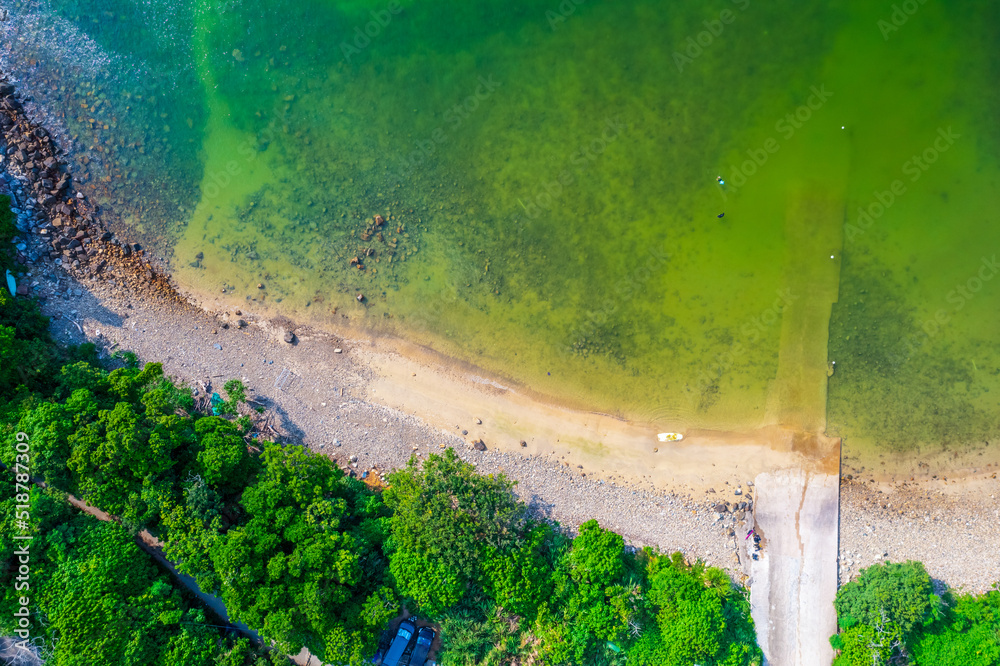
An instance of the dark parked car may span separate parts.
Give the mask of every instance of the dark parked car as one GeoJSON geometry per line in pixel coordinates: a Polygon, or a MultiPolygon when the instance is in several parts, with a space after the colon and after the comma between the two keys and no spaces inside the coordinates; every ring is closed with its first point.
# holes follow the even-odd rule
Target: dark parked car
{"type": "Polygon", "coordinates": [[[424,627],[419,630],[415,647],[410,657],[409,666],[423,666],[435,635],[434,631],[428,627],[424,627]]]}
{"type": "Polygon", "coordinates": [[[402,656],[409,644],[416,630],[415,625],[408,620],[404,620],[399,627],[397,633],[386,654],[382,662],[382,666],[399,666],[402,656]]]}

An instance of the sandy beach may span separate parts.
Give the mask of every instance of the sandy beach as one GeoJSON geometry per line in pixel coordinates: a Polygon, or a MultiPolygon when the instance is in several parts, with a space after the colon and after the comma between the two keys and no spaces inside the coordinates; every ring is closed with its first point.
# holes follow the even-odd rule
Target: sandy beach
{"type": "MultiPolygon", "coordinates": [[[[257,437],[325,455],[348,474],[383,489],[392,471],[450,449],[485,475],[506,474],[530,512],[572,534],[587,520],[623,535],[627,549],[651,547],[724,569],[746,595],[765,665],[824,666],[834,660],[837,591],[875,563],[922,561],[940,594],[1000,591],[1000,438],[996,416],[1000,355],[989,334],[1000,325],[990,288],[1000,235],[978,212],[996,208],[989,105],[981,93],[992,51],[988,19],[946,9],[899,35],[873,34],[878,12],[866,7],[749,11],[713,50],[702,40],[683,66],[669,49],[702,22],[697,6],[636,2],[616,10],[589,4],[565,27],[532,19],[530,8],[399,8],[356,53],[337,59],[337,34],[368,9],[306,2],[290,8],[237,6],[209,12],[156,1],[92,16],[21,7],[0,21],[9,47],[0,54],[0,193],[10,193],[16,228],[17,297],[38,300],[60,344],[92,343],[110,368],[128,351],[191,389],[205,411],[231,378],[243,381],[257,437]],[[752,35],[790,34],[777,51],[761,50],[752,35]]],[[[203,597],[208,605],[225,615],[221,599],[203,597]]]]}
{"type": "MultiPolygon", "coordinates": [[[[356,472],[384,473],[405,464],[412,454],[425,455],[450,446],[485,473],[503,472],[517,482],[517,493],[538,512],[571,528],[591,518],[623,534],[632,546],[650,545],[704,559],[745,582],[750,569],[730,532],[747,524],[717,506],[754,498],[749,482],[759,474],[820,463],[795,448],[794,433],[775,427],[755,433],[692,432],[678,445],[657,443],[654,429],[603,415],[574,411],[534,400],[469,368],[396,341],[342,338],[318,331],[294,328],[295,344],[284,342],[287,326],[241,312],[209,313],[175,299],[142,292],[122,278],[78,281],[60,267],[35,265],[28,284],[53,320],[53,331],[65,342],[95,341],[104,356],[119,350],[134,350],[145,361],[162,361],[166,372],[202,392],[216,390],[229,378],[243,378],[255,399],[272,414],[274,427],[286,441],[302,443],[356,472]],[[474,440],[483,440],[486,450],[473,448],[474,440]]],[[[923,559],[936,579],[968,591],[988,589],[998,570],[997,483],[992,467],[946,480],[876,488],[877,481],[842,482],[840,531],[841,582],[888,551],[892,560],[923,559]],[[921,505],[929,518],[917,526],[872,504],[872,496],[892,505],[931,491],[921,505]],[[949,543],[963,544],[964,548],[934,548],[949,543]]]]}
{"type": "MultiPolygon", "coordinates": [[[[925,559],[932,574],[952,586],[972,590],[987,589],[996,575],[996,532],[985,527],[995,516],[997,454],[936,457],[931,468],[913,469],[910,480],[899,476],[899,464],[873,475],[874,462],[854,459],[842,469],[839,440],[823,437],[827,370],[824,344],[830,304],[836,300],[837,262],[804,262],[796,271],[810,275],[809,303],[789,310],[782,322],[783,352],[767,409],[766,425],[743,432],[684,429],[680,424],[635,422],[571,407],[404,340],[364,335],[355,330],[313,330],[266,312],[244,311],[179,295],[138,249],[130,255],[118,239],[89,248],[79,269],[56,264],[46,242],[53,230],[44,211],[32,206],[18,218],[26,233],[18,252],[31,271],[20,288],[40,301],[59,339],[73,343],[94,341],[104,358],[118,350],[134,350],[143,361],[162,361],[167,374],[205,394],[218,390],[227,379],[240,377],[269,416],[268,423],[276,438],[324,452],[353,473],[375,479],[410,459],[450,447],[485,473],[503,472],[516,481],[518,494],[538,513],[572,528],[591,518],[624,535],[632,546],[653,545],[726,568],[739,583],[750,582],[750,561],[737,535],[755,524],[753,479],[790,470],[829,475],[844,471],[839,551],[841,583],[860,567],[884,557],[925,559]],[[909,497],[944,474],[945,493],[923,492],[924,529],[902,529],[898,516],[875,510],[871,492],[909,497]],[[960,560],[927,547],[927,543],[968,543],[960,560]],[[682,430],[682,442],[659,443],[658,431],[682,430]]],[[[826,235],[798,234],[802,258],[839,246],[838,225],[824,224],[826,235]]],[[[792,233],[807,216],[797,204],[788,213],[792,233]]],[[[809,206],[826,220],[834,206],[809,206]]],[[[22,186],[8,175],[5,182],[26,199],[22,186]]],[[[883,504],[901,506],[901,498],[883,504]]]]}

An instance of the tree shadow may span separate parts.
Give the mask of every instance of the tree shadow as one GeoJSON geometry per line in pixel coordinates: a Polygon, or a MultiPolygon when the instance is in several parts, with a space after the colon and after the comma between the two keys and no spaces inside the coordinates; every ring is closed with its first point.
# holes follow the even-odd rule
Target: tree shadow
{"type": "Polygon", "coordinates": [[[286,444],[293,443],[305,444],[306,434],[299,425],[295,423],[286,410],[272,398],[259,395],[254,398],[254,405],[263,407],[266,414],[274,416],[276,420],[269,423],[270,427],[276,435],[273,439],[276,443],[286,444]]]}
{"type": "MultiPolygon", "coordinates": [[[[88,303],[86,314],[91,318],[101,324],[114,327],[121,327],[125,320],[117,313],[110,310],[100,303],[95,298],[92,303],[88,303]]],[[[86,298],[90,294],[85,294],[86,298]]]]}
{"type": "Polygon", "coordinates": [[[100,324],[112,327],[122,327],[126,319],[108,308],[84,286],[73,281],[68,281],[60,284],[59,293],[64,294],[66,288],[76,289],[83,293],[79,296],[74,296],[65,305],[52,299],[40,304],[43,312],[51,318],[55,313],[71,321],[74,319],[67,313],[72,310],[77,312],[76,318],[84,318],[91,319],[100,324]]]}
{"type": "Polygon", "coordinates": [[[945,593],[949,590],[948,585],[943,581],[934,577],[930,577],[932,588],[933,593],[938,596],[943,598],[945,593]]]}
{"type": "Polygon", "coordinates": [[[540,518],[548,521],[552,521],[552,514],[554,507],[554,503],[544,501],[538,494],[532,494],[530,498],[526,503],[527,514],[533,518],[540,518]]]}

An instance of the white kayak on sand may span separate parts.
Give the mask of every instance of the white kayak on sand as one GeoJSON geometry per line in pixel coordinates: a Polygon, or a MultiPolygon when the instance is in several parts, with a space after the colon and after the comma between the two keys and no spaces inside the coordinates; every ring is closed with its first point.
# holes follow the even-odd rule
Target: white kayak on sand
{"type": "Polygon", "coordinates": [[[659,442],[665,442],[678,441],[682,440],[684,436],[679,433],[660,433],[657,435],[659,442]]]}

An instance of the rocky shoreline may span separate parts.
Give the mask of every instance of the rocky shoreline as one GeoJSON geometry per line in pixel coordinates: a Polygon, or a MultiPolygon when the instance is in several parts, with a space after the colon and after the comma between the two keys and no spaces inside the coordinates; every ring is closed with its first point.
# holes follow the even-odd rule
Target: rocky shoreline
{"type": "MultiPolygon", "coordinates": [[[[203,364],[195,374],[171,362],[169,339],[156,340],[155,351],[127,334],[136,332],[135,321],[175,322],[174,330],[199,329],[192,321],[211,322],[213,337],[221,330],[240,331],[263,346],[280,339],[282,352],[295,350],[286,343],[301,341],[285,329],[270,337],[270,322],[243,315],[250,321],[203,312],[183,298],[140,246],[117,238],[102,221],[99,208],[75,187],[65,155],[43,126],[31,120],[12,85],[0,76],[0,125],[5,143],[0,164],[3,189],[11,196],[17,227],[26,237],[17,242],[17,262],[27,268],[31,279],[18,284],[18,295],[38,297],[58,337],[69,343],[94,342],[108,355],[116,347],[138,351],[143,358],[164,360],[168,373],[194,386],[211,387],[210,371],[219,370],[218,362],[203,364]],[[48,262],[69,274],[64,276],[44,265],[48,262]],[[117,336],[109,319],[121,324],[117,336]],[[121,314],[109,318],[109,308],[121,314]]],[[[607,526],[624,534],[634,546],[653,545],[679,550],[692,559],[703,557],[742,580],[729,527],[733,517],[714,513],[715,501],[707,512],[690,496],[654,493],[578,477],[558,461],[510,455],[470,446],[456,435],[437,432],[411,417],[357,399],[345,403],[346,411],[392,415],[409,434],[401,442],[394,427],[333,437],[337,452],[324,451],[353,475],[361,474],[374,480],[386,471],[402,466],[414,451],[434,451],[447,444],[488,473],[504,471],[519,481],[518,493],[542,516],[574,526],[595,517],[607,526]],[[601,493],[601,508],[595,507],[593,492],[601,493]],[[661,525],[670,525],[674,535],[661,533],[661,525]]],[[[290,418],[278,431],[279,439],[297,439],[322,452],[327,446],[306,423],[295,406],[275,405],[268,395],[265,400],[290,418]]],[[[243,350],[230,360],[251,357],[254,352],[243,350]]],[[[358,378],[365,370],[354,368],[346,371],[358,378]]],[[[228,376],[240,376],[234,369],[228,376]]]]}
{"type": "Polygon", "coordinates": [[[931,578],[960,592],[980,594],[1000,586],[1000,486],[996,472],[991,469],[960,481],[931,480],[891,485],[841,478],[839,584],[849,582],[864,568],[883,561],[901,562],[912,559],[923,562],[931,578]]]}
{"type": "MultiPolygon", "coordinates": [[[[16,227],[28,237],[17,243],[17,262],[26,266],[47,258],[77,278],[95,277],[102,274],[123,280],[136,288],[151,289],[157,293],[179,299],[167,276],[158,269],[138,244],[120,240],[103,224],[99,208],[76,188],[63,151],[45,128],[30,118],[13,85],[0,75],[0,130],[4,138],[0,160],[6,192],[11,196],[16,227]]],[[[18,285],[19,294],[26,295],[30,285],[18,285]]]]}
{"type": "MultiPolygon", "coordinates": [[[[404,464],[412,454],[426,455],[448,445],[485,473],[504,472],[518,482],[517,493],[541,515],[572,528],[592,518],[624,535],[633,546],[653,545],[725,568],[738,582],[746,584],[750,558],[743,535],[753,524],[753,484],[740,496],[729,486],[726,495],[705,495],[645,489],[595,478],[573,469],[566,461],[546,456],[513,454],[471,445],[457,433],[438,430],[420,419],[363,398],[373,370],[365,363],[364,342],[343,339],[302,328],[278,327],[251,314],[203,312],[178,294],[167,275],[141,247],[116,237],[103,223],[100,209],[75,187],[66,156],[46,129],[30,119],[10,83],[0,76],[0,125],[5,141],[0,158],[3,185],[12,197],[17,226],[24,236],[16,242],[18,260],[31,278],[18,284],[18,293],[39,298],[58,338],[70,343],[95,342],[106,355],[117,349],[135,350],[143,359],[163,360],[167,373],[192,386],[206,388],[219,378],[242,377],[277,417],[279,435],[329,455],[350,472],[374,478],[404,464]]],[[[875,489],[843,481],[840,532],[841,584],[861,568],[883,559],[925,559],[932,574],[952,586],[978,592],[988,588],[1000,567],[1000,539],[987,491],[966,503],[930,500],[915,525],[870,504],[875,489]],[[951,548],[933,548],[934,543],[961,543],[964,556],[957,560],[951,548]]]]}
{"type": "MultiPolygon", "coordinates": [[[[45,129],[30,119],[11,84],[0,77],[0,122],[6,146],[2,160],[4,186],[11,196],[18,229],[27,236],[17,243],[17,262],[37,270],[18,286],[19,295],[39,297],[46,313],[55,318],[56,334],[69,342],[108,341],[113,325],[97,329],[95,323],[106,318],[106,307],[115,304],[132,313],[122,313],[122,328],[144,310],[154,308],[156,319],[214,319],[186,303],[140,246],[118,239],[102,222],[99,209],[75,188],[62,151],[45,129]],[[61,278],[43,266],[48,261],[70,274],[61,278]],[[143,294],[156,296],[143,304],[122,302],[143,294]]],[[[683,551],[689,558],[705,557],[742,579],[733,555],[726,556],[729,519],[716,514],[715,522],[692,497],[656,494],[579,478],[558,462],[496,453],[470,447],[454,435],[444,436],[404,415],[392,414],[394,421],[404,421],[409,434],[402,444],[388,427],[377,433],[343,433],[336,441],[335,459],[350,473],[375,478],[381,472],[403,465],[414,450],[437,450],[443,440],[487,472],[505,471],[520,481],[519,494],[542,515],[574,526],[596,516],[605,524],[624,533],[634,545],[659,545],[683,551]],[[672,526],[673,537],[660,533],[656,523],[672,526]],[[594,506],[593,491],[602,494],[602,510],[594,506]]],[[[168,372],[196,386],[206,381],[171,365],[168,352],[163,350],[168,372]]],[[[391,413],[385,408],[351,399],[348,412],[391,413]]],[[[139,350],[144,358],[156,357],[144,344],[117,339],[122,348],[139,350]]],[[[256,337],[267,339],[267,324],[245,315],[254,325],[256,337]]],[[[301,438],[320,451],[328,446],[307,435],[301,438]]],[[[217,321],[218,328],[228,329],[228,316],[217,321]]],[[[234,319],[234,331],[244,328],[247,322],[234,319]]],[[[285,436],[305,425],[284,429],[285,436]]],[[[281,341],[289,340],[288,330],[282,332],[281,341]]],[[[119,344],[101,345],[108,352],[119,344]]]]}

